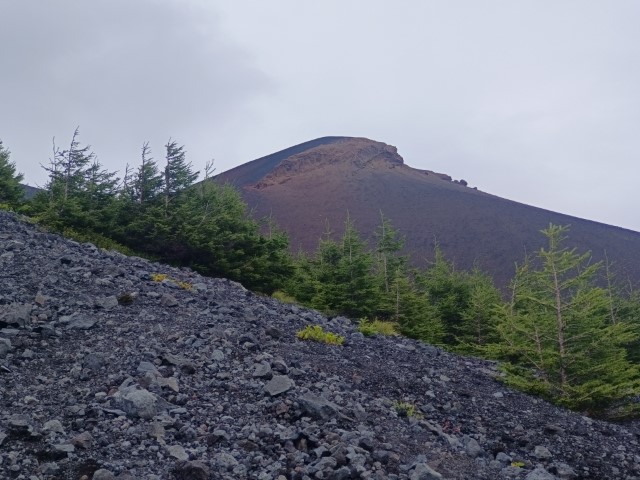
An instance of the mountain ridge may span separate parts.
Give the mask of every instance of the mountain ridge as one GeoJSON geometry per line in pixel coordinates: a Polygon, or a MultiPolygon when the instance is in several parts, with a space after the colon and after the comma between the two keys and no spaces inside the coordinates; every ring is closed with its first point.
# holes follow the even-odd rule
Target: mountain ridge
{"type": "Polygon", "coordinates": [[[344,137],[327,137],[330,141],[318,139],[295,146],[294,154],[284,150],[242,165],[214,177],[214,181],[230,183],[238,187],[249,206],[258,216],[272,217],[289,234],[292,251],[313,252],[328,226],[340,235],[347,212],[361,234],[371,242],[382,212],[406,238],[406,250],[415,265],[424,266],[425,260],[431,260],[436,243],[459,268],[469,269],[478,266],[492,274],[500,286],[505,286],[513,275],[515,263],[521,261],[526,253],[543,247],[543,237],[539,232],[550,224],[570,225],[569,245],[583,251],[591,251],[597,261],[607,256],[617,263],[621,276],[640,284],[640,268],[635,260],[640,254],[640,233],[627,229],[567,215],[505,199],[468,186],[464,180],[454,180],[448,175],[408,166],[392,146],[362,138],[344,137]],[[368,158],[367,153],[371,156],[368,166],[358,159],[368,158]]]}

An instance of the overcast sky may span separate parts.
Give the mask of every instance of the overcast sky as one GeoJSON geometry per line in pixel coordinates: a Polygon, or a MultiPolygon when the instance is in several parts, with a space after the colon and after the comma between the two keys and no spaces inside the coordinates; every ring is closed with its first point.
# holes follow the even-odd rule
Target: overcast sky
{"type": "Polygon", "coordinates": [[[298,143],[326,135],[362,136],[397,146],[407,165],[446,173],[484,191],[527,204],[640,231],[638,188],[640,177],[640,3],[636,0],[321,0],[227,0],[0,0],[0,137],[28,183],[42,186],[47,178],[40,166],[50,159],[53,136],[60,147],[67,146],[77,125],[83,145],[89,144],[107,169],[123,171],[125,164],[138,165],[142,143],[149,140],[155,159],[160,161],[169,136],[184,145],[196,170],[213,158],[219,172],[298,143]]]}

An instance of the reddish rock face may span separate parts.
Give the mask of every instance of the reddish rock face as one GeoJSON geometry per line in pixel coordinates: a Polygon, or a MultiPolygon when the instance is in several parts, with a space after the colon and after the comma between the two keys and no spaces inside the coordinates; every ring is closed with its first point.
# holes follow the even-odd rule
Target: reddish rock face
{"type": "Polygon", "coordinates": [[[217,176],[215,180],[233,183],[241,189],[244,198],[257,216],[272,216],[289,234],[292,251],[315,251],[320,237],[328,230],[341,235],[347,212],[364,238],[372,239],[382,212],[406,238],[406,251],[417,266],[426,267],[437,241],[447,257],[460,269],[477,266],[493,275],[499,285],[505,286],[513,276],[515,262],[521,262],[526,252],[534,251],[543,246],[544,238],[539,232],[550,224],[571,225],[568,242],[580,251],[591,251],[596,259],[602,259],[605,249],[610,260],[614,260],[622,275],[640,282],[640,264],[635,260],[640,254],[640,233],[576,218],[503,199],[467,186],[467,180],[452,181],[449,175],[408,167],[395,147],[363,138],[323,137],[241,165],[217,176]]]}

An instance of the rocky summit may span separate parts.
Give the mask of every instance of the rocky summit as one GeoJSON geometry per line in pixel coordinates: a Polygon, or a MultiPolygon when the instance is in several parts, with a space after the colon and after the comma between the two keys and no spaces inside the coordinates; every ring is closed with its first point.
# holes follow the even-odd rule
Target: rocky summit
{"type": "Polygon", "coordinates": [[[434,347],[405,338],[364,337],[347,318],[328,318],[315,311],[256,295],[231,281],[201,277],[190,270],[175,268],[69,241],[42,231],[8,213],[0,212],[0,479],[281,479],[462,479],[640,479],[639,431],[637,424],[618,425],[592,419],[509,389],[499,382],[495,363],[452,355],[434,347]],[[296,333],[310,324],[345,337],[342,346],[299,340],[296,333]]]}

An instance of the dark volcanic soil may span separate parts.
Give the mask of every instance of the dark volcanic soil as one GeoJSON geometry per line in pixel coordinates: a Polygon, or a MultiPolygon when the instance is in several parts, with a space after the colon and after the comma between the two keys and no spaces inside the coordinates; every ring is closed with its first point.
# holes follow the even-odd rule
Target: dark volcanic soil
{"type": "Polygon", "coordinates": [[[468,269],[477,266],[492,275],[499,286],[506,286],[513,275],[515,262],[521,262],[526,252],[532,252],[544,245],[544,237],[539,232],[551,223],[571,226],[568,245],[577,247],[580,252],[591,251],[596,259],[602,259],[605,251],[624,281],[628,278],[640,285],[640,233],[564,215],[499,198],[452,181],[448,175],[412,168],[406,165],[394,146],[361,138],[327,137],[302,144],[237,167],[216,177],[217,181],[233,183],[240,188],[245,200],[258,216],[271,216],[290,234],[292,252],[316,250],[319,238],[327,231],[327,224],[338,236],[342,231],[347,212],[363,236],[373,240],[373,233],[380,222],[380,211],[389,218],[396,229],[406,237],[406,249],[417,266],[425,268],[425,259],[431,259],[436,241],[457,267],[468,269]]]}
{"type": "Polygon", "coordinates": [[[592,420],[506,388],[496,380],[495,366],[489,362],[451,355],[431,346],[400,338],[365,338],[344,318],[328,319],[314,311],[256,296],[237,284],[101,250],[44,233],[0,211],[0,479],[356,479],[640,479],[640,451],[636,426],[623,426],[592,420]],[[343,347],[297,340],[295,332],[312,323],[346,337],[343,347]],[[410,416],[399,405],[415,409],[410,416]]]}

